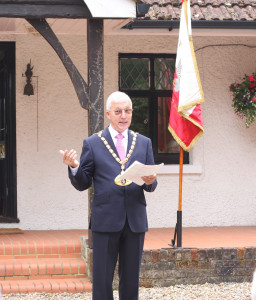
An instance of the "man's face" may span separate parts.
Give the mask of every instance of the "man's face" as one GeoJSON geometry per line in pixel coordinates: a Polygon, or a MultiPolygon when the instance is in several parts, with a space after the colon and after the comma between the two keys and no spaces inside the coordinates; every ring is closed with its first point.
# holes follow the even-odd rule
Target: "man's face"
{"type": "Polygon", "coordinates": [[[117,102],[112,102],[110,109],[110,111],[107,111],[106,114],[108,118],[110,121],[111,125],[117,132],[121,133],[126,130],[130,126],[132,118],[132,108],[130,102],[127,100],[121,100],[117,102]]]}

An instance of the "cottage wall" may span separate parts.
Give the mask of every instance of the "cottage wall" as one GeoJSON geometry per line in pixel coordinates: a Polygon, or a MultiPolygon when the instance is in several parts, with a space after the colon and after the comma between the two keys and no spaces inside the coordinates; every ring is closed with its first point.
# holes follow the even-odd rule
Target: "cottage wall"
{"type": "MultiPolygon", "coordinates": [[[[17,142],[17,174],[18,216],[21,229],[70,229],[87,228],[88,224],[87,217],[88,213],[87,192],[78,192],[70,185],[67,175],[67,169],[62,163],[58,149],[75,148],[80,154],[83,140],[88,134],[88,121],[87,112],[81,108],[72,84],[64,67],[54,51],[41,36],[32,34],[0,35],[0,41],[16,41],[16,86],[17,142]],[[25,80],[22,76],[30,59],[34,68],[33,82],[35,89],[35,96],[23,96],[25,80]]],[[[255,170],[256,124],[246,129],[244,121],[237,118],[233,111],[229,86],[232,82],[241,80],[245,73],[255,72],[256,58],[256,49],[244,46],[208,46],[214,44],[233,44],[256,45],[256,36],[245,37],[223,36],[194,36],[194,48],[198,49],[205,46],[209,47],[196,51],[196,55],[206,102],[202,105],[205,133],[190,152],[190,166],[184,166],[183,195],[183,226],[205,226],[256,225],[256,195],[255,170]]],[[[105,98],[113,91],[118,89],[118,52],[148,53],[176,53],[177,43],[177,34],[163,35],[149,34],[136,35],[130,34],[104,36],[105,66],[105,98]]],[[[164,166],[158,178],[159,185],[154,193],[147,195],[149,227],[174,227],[176,222],[176,213],[178,205],[178,166],[164,166]]],[[[85,36],[60,35],[59,39],[87,82],[87,49],[85,36]]],[[[4,224],[5,227],[17,227],[17,224],[4,224]]]]}

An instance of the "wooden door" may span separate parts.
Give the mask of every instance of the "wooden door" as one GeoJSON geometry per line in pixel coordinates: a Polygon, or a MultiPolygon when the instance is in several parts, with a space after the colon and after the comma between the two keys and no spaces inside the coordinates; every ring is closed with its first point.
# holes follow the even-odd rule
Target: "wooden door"
{"type": "Polygon", "coordinates": [[[17,215],[17,190],[16,167],[16,119],[15,96],[15,43],[9,42],[0,42],[0,223],[19,222],[17,215]]]}

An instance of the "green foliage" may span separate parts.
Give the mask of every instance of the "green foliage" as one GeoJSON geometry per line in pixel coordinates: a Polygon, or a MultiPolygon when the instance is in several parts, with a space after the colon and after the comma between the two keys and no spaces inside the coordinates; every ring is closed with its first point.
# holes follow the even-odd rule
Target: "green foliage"
{"type": "Polygon", "coordinates": [[[247,128],[249,128],[251,124],[255,121],[256,113],[256,73],[253,73],[253,74],[249,76],[245,75],[242,82],[240,83],[232,83],[229,88],[232,93],[233,97],[232,102],[232,107],[234,107],[235,112],[241,119],[245,118],[245,123],[247,128]]]}

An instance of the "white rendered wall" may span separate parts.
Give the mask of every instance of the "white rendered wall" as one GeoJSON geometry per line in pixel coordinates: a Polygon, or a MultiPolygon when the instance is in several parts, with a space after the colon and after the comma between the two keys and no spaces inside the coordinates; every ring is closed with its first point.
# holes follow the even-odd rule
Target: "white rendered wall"
{"type": "MultiPolygon", "coordinates": [[[[232,82],[240,80],[247,73],[255,72],[256,58],[256,49],[242,46],[227,46],[223,47],[208,47],[196,52],[199,70],[206,101],[202,106],[205,134],[196,144],[190,152],[191,166],[184,166],[183,189],[183,226],[219,226],[242,225],[256,225],[256,195],[255,172],[256,123],[247,129],[244,122],[236,117],[233,111],[229,86],[232,82]]],[[[169,53],[176,53],[177,43],[177,36],[151,36],[144,35],[138,36],[109,37],[105,43],[110,46],[106,52],[105,57],[106,64],[115,65],[109,69],[106,65],[105,91],[108,93],[117,88],[118,73],[112,71],[118,69],[118,52],[169,53]]],[[[149,227],[175,227],[178,205],[178,186],[179,182],[178,165],[164,168],[169,174],[158,175],[158,189],[152,194],[147,194],[149,227]]],[[[248,38],[234,37],[210,37],[202,36],[194,38],[194,48],[198,49],[204,46],[216,44],[235,44],[256,45],[256,36],[248,38]]]]}
{"type": "MultiPolygon", "coordinates": [[[[30,35],[0,35],[0,41],[16,41],[16,95],[17,117],[17,178],[18,212],[20,224],[2,224],[6,227],[19,227],[23,229],[70,229],[87,228],[88,223],[87,218],[88,213],[87,192],[78,192],[71,185],[67,176],[67,168],[63,165],[58,150],[74,147],[80,154],[83,139],[87,136],[87,112],[81,108],[72,84],[64,67],[54,51],[42,37],[30,35]],[[25,80],[22,76],[30,59],[32,62],[34,75],[38,76],[38,119],[37,116],[37,94],[29,97],[23,95],[25,80]]],[[[205,133],[190,152],[190,166],[184,166],[183,195],[183,226],[209,226],[256,225],[256,199],[255,170],[256,124],[246,129],[243,121],[236,117],[231,106],[231,97],[228,87],[233,81],[239,81],[244,75],[255,71],[256,59],[256,49],[238,46],[227,47],[209,47],[196,52],[197,60],[206,102],[202,105],[205,133]]],[[[177,35],[130,35],[106,35],[104,40],[105,62],[105,98],[113,91],[118,89],[118,53],[123,52],[146,53],[176,53],[177,43],[177,35]]],[[[149,227],[175,227],[178,203],[178,166],[166,166],[158,177],[158,188],[153,194],[147,193],[149,227]]],[[[87,82],[87,55],[86,36],[59,36],[61,42],[87,82]]],[[[212,44],[241,44],[256,45],[256,37],[218,37],[196,36],[194,40],[195,49],[212,44]]],[[[33,78],[34,86],[37,78],[33,78]]]]}
{"type": "MultiPolygon", "coordinates": [[[[6,224],[6,227],[18,227],[22,229],[53,229],[86,228],[88,223],[88,216],[87,193],[80,193],[71,186],[67,174],[67,168],[62,162],[59,150],[74,148],[81,154],[82,141],[87,135],[87,111],[81,108],[71,81],[62,63],[48,43],[41,36],[25,35],[14,35],[9,37],[5,35],[5,40],[16,41],[16,104],[17,134],[17,195],[19,224],[6,224]],[[26,70],[26,65],[31,60],[34,67],[33,75],[38,77],[38,95],[37,90],[36,78],[32,79],[35,90],[35,96],[26,96],[22,94],[26,80],[22,75],[26,70]],[[38,117],[37,114],[37,96],[38,98],[38,117]],[[37,121],[38,123],[38,136],[37,133],[37,121]]],[[[68,37],[59,38],[84,77],[86,76],[86,63],[87,57],[86,38],[68,37]]]]}

